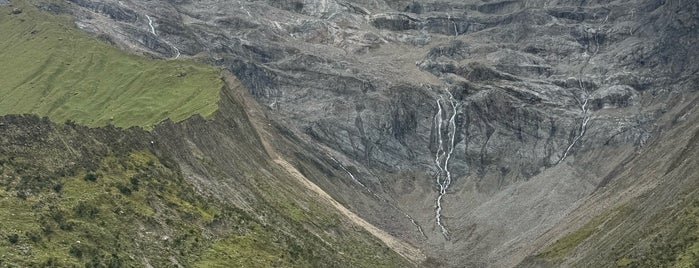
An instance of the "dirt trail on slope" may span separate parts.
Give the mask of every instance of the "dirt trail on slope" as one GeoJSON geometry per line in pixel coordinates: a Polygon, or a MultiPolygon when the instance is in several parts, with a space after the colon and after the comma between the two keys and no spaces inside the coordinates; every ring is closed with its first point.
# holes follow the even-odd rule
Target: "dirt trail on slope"
{"type": "Polygon", "coordinates": [[[302,174],[291,164],[279,155],[267,139],[272,137],[270,126],[266,121],[264,114],[258,104],[242,86],[238,80],[229,73],[225,72],[223,75],[228,86],[235,92],[235,96],[244,107],[249,118],[260,138],[265,150],[273,160],[277,164],[284,169],[304,186],[319,196],[320,200],[332,206],[354,223],[361,227],[380,240],[387,246],[397,253],[415,264],[419,264],[425,261],[426,257],[420,250],[409,244],[394,237],[363,219],[351,211],[335,200],[321,188],[314,183],[302,174]]]}
{"type": "Polygon", "coordinates": [[[406,243],[401,241],[380,229],[367,222],[335,200],[324,191],[299,172],[298,170],[285,160],[280,158],[277,158],[273,161],[285,169],[303,185],[317,194],[323,201],[328,203],[334,207],[353,222],[361,227],[379,239],[389,247],[402,256],[415,263],[420,263],[425,260],[425,255],[417,249],[406,243]]]}

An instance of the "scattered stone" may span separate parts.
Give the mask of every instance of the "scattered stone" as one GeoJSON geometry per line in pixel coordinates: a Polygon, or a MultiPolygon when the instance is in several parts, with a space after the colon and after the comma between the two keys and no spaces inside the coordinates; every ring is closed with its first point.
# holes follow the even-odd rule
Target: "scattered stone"
{"type": "Polygon", "coordinates": [[[14,8],[12,12],[12,14],[19,14],[23,12],[23,10],[19,8],[14,8]]]}

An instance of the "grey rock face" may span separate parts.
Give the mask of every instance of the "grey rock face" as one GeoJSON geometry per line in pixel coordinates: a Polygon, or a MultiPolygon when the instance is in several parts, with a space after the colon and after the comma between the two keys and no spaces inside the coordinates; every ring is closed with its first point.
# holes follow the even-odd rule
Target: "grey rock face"
{"type": "MultiPolygon", "coordinates": [[[[346,163],[363,184],[409,214],[426,230],[426,238],[411,234],[411,226],[380,217],[382,203],[358,211],[373,222],[423,246],[446,263],[503,266],[513,265],[496,260],[520,258],[513,254],[576,206],[578,200],[596,189],[606,169],[590,170],[593,156],[603,159],[617,153],[630,154],[656,135],[655,124],[666,108],[663,101],[696,89],[699,55],[699,2],[687,0],[673,1],[647,0],[580,1],[563,0],[497,1],[306,0],[290,1],[155,1],[73,0],[81,28],[106,35],[125,48],[166,58],[199,57],[233,71],[262,105],[267,106],[272,117],[312,146],[346,163]],[[434,208],[439,189],[435,177],[443,173],[436,163],[444,150],[450,151],[448,168],[453,179],[444,196],[442,215],[450,235],[444,238],[436,225],[434,208]],[[439,113],[438,101],[452,95],[456,113],[439,113]],[[443,142],[453,134],[454,142],[443,142]]],[[[325,190],[351,204],[358,201],[338,188],[325,190]]],[[[344,174],[330,159],[324,166],[344,174]]]]}
{"type": "Polygon", "coordinates": [[[70,2],[87,9],[101,14],[107,15],[111,19],[118,21],[129,22],[135,22],[137,19],[137,15],[135,11],[126,8],[117,4],[103,3],[94,2],[83,0],[70,0],[70,2]]]}

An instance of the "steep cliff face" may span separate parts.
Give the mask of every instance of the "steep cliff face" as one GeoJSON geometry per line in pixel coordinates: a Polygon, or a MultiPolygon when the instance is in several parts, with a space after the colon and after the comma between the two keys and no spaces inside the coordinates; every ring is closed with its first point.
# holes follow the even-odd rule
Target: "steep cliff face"
{"type": "MultiPolygon", "coordinates": [[[[668,111],[678,105],[691,105],[698,81],[699,4],[695,1],[625,0],[603,1],[448,1],[354,1],[326,0],[280,1],[154,1],[70,0],[70,6],[38,2],[45,10],[73,15],[81,29],[92,32],[125,49],[164,58],[197,58],[233,71],[260,105],[260,118],[269,117],[268,132],[277,139],[270,141],[305,174],[340,202],[378,226],[423,248],[442,263],[455,266],[512,266],[535,251],[535,240],[555,228],[594,194],[619,178],[619,173],[640,154],[650,152],[644,148],[664,138],[668,111]]],[[[209,175],[204,167],[187,167],[204,183],[209,175]]],[[[221,149],[210,143],[202,151],[223,154],[235,148],[221,149]]],[[[216,166],[226,166],[228,162],[216,162],[216,166]]],[[[213,133],[222,137],[233,133],[213,133]]]]}

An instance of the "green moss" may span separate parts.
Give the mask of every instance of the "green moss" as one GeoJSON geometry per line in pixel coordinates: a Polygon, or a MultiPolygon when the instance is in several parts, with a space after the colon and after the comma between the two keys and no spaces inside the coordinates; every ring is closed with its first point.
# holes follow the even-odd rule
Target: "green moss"
{"type": "Polygon", "coordinates": [[[111,124],[121,127],[138,126],[149,128],[167,118],[177,121],[183,120],[194,114],[199,114],[207,118],[211,117],[217,109],[219,92],[223,85],[219,71],[215,68],[185,60],[156,60],[129,54],[112,47],[78,30],[70,19],[46,13],[23,1],[12,1],[12,5],[0,7],[0,71],[0,115],[29,113],[47,116],[57,122],[70,120],[89,126],[100,126],[111,124]],[[21,8],[23,13],[10,15],[12,8],[21,8]]]}
{"type": "Polygon", "coordinates": [[[547,248],[540,256],[551,262],[555,262],[564,258],[568,255],[583,242],[604,228],[610,228],[619,225],[624,218],[624,217],[630,213],[630,208],[627,206],[622,206],[593,218],[580,228],[561,238],[547,248]]]}
{"type": "Polygon", "coordinates": [[[632,261],[627,257],[622,257],[622,258],[617,260],[616,263],[617,266],[620,267],[625,267],[632,263],[632,261]]]}
{"type": "Polygon", "coordinates": [[[586,248],[591,248],[594,259],[584,259],[572,266],[591,267],[695,267],[699,266],[699,196],[696,191],[683,195],[678,195],[676,203],[657,214],[650,216],[644,214],[643,203],[629,203],[594,218],[577,230],[560,239],[550,246],[541,254],[531,259],[541,258],[550,266],[555,266],[576,253],[575,249],[584,243],[586,248]]]}
{"type": "MultiPolygon", "coordinates": [[[[93,171],[97,177],[95,181],[83,179],[89,171],[82,170],[73,176],[53,178],[62,185],[59,191],[33,187],[25,199],[20,198],[3,189],[17,190],[22,183],[11,183],[5,180],[0,195],[0,237],[13,238],[0,241],[0,257],[10,263],[25,267],[53,264],[62,267],[102,265],[133,266],[141,265],[143,258],[149,258],[152,265],[162,266],[170,263],[168,256],[175,256],[183,263],[189,263],[188,258],[198,255],[207,244],[198,242],[201,232],[200,227],[210,222],[213,217],[205,217],[191,211],[207,211],[206,201],[190,194],[193,190],[185,185],[179,175],[164,167],[153,154],[142,151],[136,151],[124,156],[109,155],[100,159],[98,167],[93,171]],[[169,196],[181,202],[176,205],[158,197],[169,196]],[[141,178],[137,187],[131,183],[131,178],[141,178]],[[16,237],[17,241],[10,243],[16,237]]],[[[4,164],[13,178],[21,173],[34,172],[31,166],[16,165],[12,162],[4,164]]]]}
{"type": "Polygon", "coordinates": [[[695,200],[691,206],[687,208],[682,212],[682,216],[679,222],[680,229],[677,233],[677,240],[684,242],[679,248],[673,267],[682,268],[699,267],[699,200],[695,200]]]}
{"type": "Polygon", "coordinates": [[[261,230],[258,227],[249,232],[241,235],[236,235],[219,241],[215,243],[203,254],[202,259],[195,264],[196,267],[292,267],[291,259],[283,246],[277,243],[273,243],[273,239],[268,233],[261,230]]]}
{"type": "Polygon", "coordinates": [[[614,249],[611,255],[616,257],[623,256],[624,263],[632,267],[697,267],[699,263],[699,201],[696,194],[677,199],[680,200],[673,208],[655,216],[651,220],[653,227],[641,229],[624,239],[620,246],[614,249]]]}
{"type": "Polygon", "coordinates": [[[559,259],[564,257],[577,247],[582,242],[596,232],[600,225],[604,222],[605,216],[601,215],[594,218],[580,228],[560,239],[546,249],[542,255],[545,258],[549,260],[559,259]]]}

